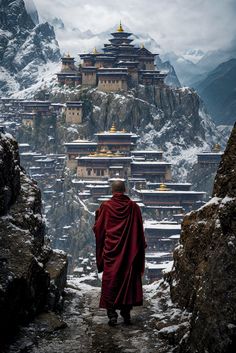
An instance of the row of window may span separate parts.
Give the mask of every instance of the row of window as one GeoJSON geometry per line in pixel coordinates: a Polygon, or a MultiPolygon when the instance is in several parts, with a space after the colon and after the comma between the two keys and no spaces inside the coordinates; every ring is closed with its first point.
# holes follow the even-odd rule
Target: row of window
{"type": "Polygon", "coordinates": [[[72,107],[74,108],[71,107],[66,108],[69,110],[79,110],[83,108],[78,108],[72,107]]]}
{"type": "Polygon", "coordinates": [[[80,112],[74,113],[75,112],[71,112],[70,115],[75,115],[80,116],[80,112]]]}
{"type": "Polygon", "coordinates": [[[105,83],[106,85],[106,83],[111,84],[115,84],[120,82],[122,80],[100,80],[101,83],[105,83]]]}
{"type": "MultiPolygon", "coordinates": [[[[94,175],[95,173],[96,175],[97,176],[104,176],[104,169],[93,169],[94,175]]],[[[92,170],[92,169],[87,169],[88,176],[91,176],[92,170]]]]}
{"type": "Polygon", "coordinates": [[[83,73],[85,76],[90,76],[90,75],[94,76],[96,73],[93,72],[89,73],[85,73],[87,72],[83,73]]]}

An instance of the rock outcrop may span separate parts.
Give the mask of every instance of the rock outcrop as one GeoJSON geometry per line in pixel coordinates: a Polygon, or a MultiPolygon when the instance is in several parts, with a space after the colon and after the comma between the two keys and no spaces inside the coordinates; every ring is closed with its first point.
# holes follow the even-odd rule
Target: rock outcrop
{"type": "Polygon", "coordinates": [[[23,323],[30,319],[44,309],[54,310],[61,299],[66,281],[67,258],[64,253],[53,252],[44,242],[45,228],[41,213],[41,195],[37,186],[32,180],[28,178],[24,171],[19,164],[19,157],[17,143],[9,134],[0,133],[0,246],[0,325],[1,339],[13,331],[18,324],[23,323]]]}
{"type": "Polygon", "coordinates": [[[27,12],[23,0],[2,0],[0,3],[0,63],[0,92],[7,94],[15,92],[21,89],[29,87],[39,79],[39,75],[47,68],[47,64],[59,62],[60,58],[60,53],[57,41],[56,41],[53,27],[47,23],[44,23],[35,25],[31,17],[27,12]]]}
{"type": "Polygon", "coordinates": [[[63,142],[67,142],[80,136],[84,136],[88,138],[94,138],[93,134],[99,131],[109,130],[113,122],[116,123],[117,129],[131,131],[140,135],[139,144],[139,148],[163,149],[167,160],[174,163],[174,168],[178,174],[178,180],[187,174],[186,170],[193,164],[196,159],[196,153],[207,149],[211,149],[212,145],[216,143],[225,144],[215,125],[205,111],[199,96],[193,90],[186,88],[182,88],[176,89],[169,86],[160,87],[139,85],[136,89],[121,93],[106,93],[102,92],[97,89],[82,89],[82,88],[71,90],[63,88],[53,87],[49,92],[51,100],[55,101],[80,100],[84,101],[84,123],[80,125],[66,125],[64,121],[59,122],[58,127],[58,141],[63,142]]]}
{"type": "Polygon", "coordinates": [[[215,180],[213,192],[213,197],[207,204],[196,211],[189,213],[183,220],[180,244],[174,253],[174,269],[170,275],[171,295],[174,302],[192,313],[189,334],[184,336],[180,344],[179,352],[204,353],[229,353],[235,351],[236,337],[236,237],[236,125],[235,125],[219,167],[215,180]]]}

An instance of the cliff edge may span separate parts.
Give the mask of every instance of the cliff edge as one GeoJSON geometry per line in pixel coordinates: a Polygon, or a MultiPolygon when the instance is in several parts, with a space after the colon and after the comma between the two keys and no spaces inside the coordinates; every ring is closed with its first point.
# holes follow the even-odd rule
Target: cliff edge
{"type": "Polygon", "coordinates": [[[213,190],[213,198],[205,205],[196,211],[189,213],[183,220],[180,244],[174,253],[174,269],[170,275],[171,295],[173,301],[183,308],[189,310],[192,314],[189,333],[181,340],[179,352],[231,353],[235,351],[236,335],[236,222],[236,125],[235,125],[218,169],[213,190]]]}
{"type": "Polygon", "coordinates": [[[52,251],[49,246],[45,245],[45,228],[41,213],[41,196],[40,191],[35,183],[29,178],[21,167],[19,161],[18,145],[11,135],[0,132],[0,325],[1,339],[5,336],[12,333],[14,329],[18,325],[26,322],[42,310],[54,310],[60,301],[66,283],[67,263],[66,255],[62,252],[57,251],[52,251]]]}

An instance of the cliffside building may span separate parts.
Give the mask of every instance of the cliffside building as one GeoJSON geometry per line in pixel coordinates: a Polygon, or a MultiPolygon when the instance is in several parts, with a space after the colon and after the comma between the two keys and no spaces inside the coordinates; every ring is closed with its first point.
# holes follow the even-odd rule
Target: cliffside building
{"type": "Polygon", "coordinates": [[[221,160],[222,154],[223,156],[223,151],[221,151],[221,147],[219,144],[215,144],[217,145],[214,145],[211,152],[204,152],[197,154],[198,160],[198,165],[203,168],[207,166],[217,167],[219,164],[221,160]]]}
{"type": "Polygon", "coordinates": [[[165,182],[171,180],[171,164],[162,160],[162,151],[135,151],[137,140],[139,136],[131,132],[123,131],[117,131],[114,123],[109,131],[100,132],[95,134],[97,142],[82,140],[73,141],[65,144],[67,155],[67,167],[72,170],[76,170],[78,178],[87,179],[95,179],[124,178],[124,179],[133,178],[132,182],[136,185],[141,179],[159,182],[165,182]]]}
{"type": "Polygon", "coordinates": [[[68,123],[77,124],[81,124],[83,120],[83,102],[79,101],[71,101],[66,103],[66,112],[65,110],[66,118],[66,122],[68,123]]]}
{"type": "Polygon", "coordinates": [[[166,75],[155,68],[155,57],[159,54],[153,54],[143,46],[137,47],[133,44],[132,33],[125,32],[120,22],[117,32],[111,33],[112,38],[109,39],[109,43],[105,43],[101,53],[95,49],[90,53],[83,53],[79,54],[81,60],[81,64],[77,69],[74,63],[74,59],[68,55],[62,58],[62,67],[61,72],[57,74],[59,83],[64,84],[68,84],[74,86],[79,85],[91,87],[98,87],[99,90],[106,92],[126,91],[131,88],[139,84],[148,85],[163,85],[166,75]]]}

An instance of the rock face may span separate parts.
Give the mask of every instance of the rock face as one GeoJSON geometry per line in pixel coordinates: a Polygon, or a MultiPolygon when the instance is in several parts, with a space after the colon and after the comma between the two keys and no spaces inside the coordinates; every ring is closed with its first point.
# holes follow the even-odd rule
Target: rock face
{"type": "Polygon", "coordinates": [[[46,23],[35,25],[31,17],[27,12],[23,0],[1,0],[0,5],[0,59],[1,63],[0,68],[0,92],[7,93],[15,92],[20,89],[28,87],[37,81],[39,75],[47,64],[58,62],[60,58],[60,53],[57,41],[56,41],[53,27],[46,23]]]}
{"type": "Polygon", "coordinates": [[[193,90],[186,88],[182,88],[176,89],[169,86],[158,87],[141,85],[134,89],[128,92],[120,93],[105,93],[95,89],[80,89],[68,91],[61,88],[55,87],[50,90],[50,99],[55,101],[78,100],[84,100],[84,122],[82,125],[66,126],[65,122],[59,126],[58,133],[58,137],[61,144],[79,136],[84,136],[88,138],[94,138],[93,134],[99,131],[109,130],[113,122],[116,122],[117,129],[131,131],[140,135],[139,148],[163,149],[167,160],[174,163],[174,167],[178,174],[178,178],[186,176],[186,168],[196,160],[196,153],[206,149],[211,149],[212,145],[216,143],[224,144],[221,136],[211,119],[207,114],[198,95],[193,90]]]}
{"type": "Polygon", "coordinates": [[[157,56],[156,59],[156,64],[158,69],[162,71],[167,73],[167,75],[165,79],[165,82],[166,84],[176,88],[181,87],[181,85],[174,68],[168,60],[163,62],[159,56],[157,56]]]}
{"type": "Polygon", "coordinates": [[[65,286],[66,276],[67,260],[65,254],[60,254],[53,252],[49,247],[44,244],[44,234],[45,229],[41,214],[41,195],[39,189],[32,180],[27,177],[24,171],[20,166],[19,161],[18,149],[16,141],[8,134],[0,133],[0,224],[0,324],[1,338],[8,334],[18,324],[26,321],[45,308],[55,309],[65,286]]]}
{"type": "Polygon", "coordinates": [[[179,352],[201,353],[200,352],[228,353],[235,352],[236,334],[236,247],[236,132],[236,125],[233,130],[218,170],[213,191],[213,198],[204,206],[198,210],[190,213],[183,220],[180,246],[174,251],[174,269],[170,275],[171,293],[172,299],[182,307],[192,312],[189,334],[181,342],[179,352]]]}

